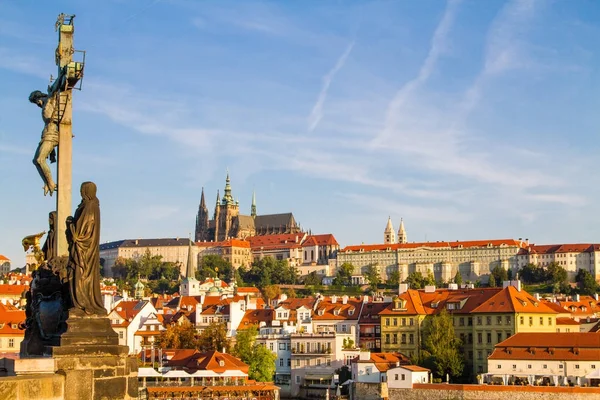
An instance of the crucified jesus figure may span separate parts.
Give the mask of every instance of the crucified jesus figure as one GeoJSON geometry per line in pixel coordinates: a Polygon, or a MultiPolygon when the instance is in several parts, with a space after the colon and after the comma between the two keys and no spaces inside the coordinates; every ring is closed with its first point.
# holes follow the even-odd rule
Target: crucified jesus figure
{"type": "Polygon", "coordinates": [[[59,77],[52,86],[50,86],[47,94],[37,90],[31,93],[29,97],[30,102],[39,106],[42,110],[42,117],[45,125],[41,137],[40,141],[33,159],[33,163],[36,167],[44,183],[43,189],[45,195],[50,194],[51,197],[57,186],[53,180],[51,171],[46,161],[49,157],[51,163],[56,162],[56,148],[59,144],[59,113],[58,102],[59,94],[58,90],[64,83],[64,75],[62,72],[59,77]]]}

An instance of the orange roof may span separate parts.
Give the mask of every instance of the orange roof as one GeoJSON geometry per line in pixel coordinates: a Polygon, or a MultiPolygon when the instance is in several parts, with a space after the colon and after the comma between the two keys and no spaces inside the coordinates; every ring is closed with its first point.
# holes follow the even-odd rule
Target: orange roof
{"type": "Polygon", "coordinates": [[[487,240],[467,241],[445,242],[444,241],[432,242],[405,243],[360,245],[355,245],[347,246],[341,250],[341,252],[354,251],[398,251],[419,248],[486,248],[490,246],[494,247],[507,246],[523,247],[525,244],[517,240],[511,239],[501,239],[499,240],[487,240]]]}
{"type": "Polygon", "coordinates": [[[289,298],[279,303],[279,306],[282,306],[290,310],[296,310],[303,306],[309,309],[313,308],[317,298],[312,297],[300,298],[289,298]]]}
{"type": "Polygon", "coordinates": [[[534,313],[557,314],[557,311],[547,306],[546,303],[536,299],[528,293],[524,291],[518,291],[514,286],[508,286],[484,302],[472,311],[476,313],[534,313]]]}
{"type": "Polygon", "coordinates": [[[141,310],[148,301],[141,300],[125,301],[125,300],[120,302],[111,310],[115,312],[126,321],[129,321],[130,318],[134,318],[141,310]]]}
{"type": "Polygon", "coordinates": [[[9,259],[3,255],[1,253],[0,256],[0,261],[10,261],[10,259],[9,259]]]}
{"type": "Polygon", "coordinates": [[[600,361],[600,335],[596,333],[555,333],[518,333],[496,345],[494,352],[490,355],[489,359],[519,359],[526,360],[530,359],[545,360],[561,360],[600,361]]]}
{"type": "Polygon", "coordinates": [[[596,251],[600,248],[600,244],[586,244],[581,243],[577,244],[565,244],[543,245],[531,245],[523,249],[519,253],[520,255],[533,254],[543,254],[566,253],[573,253],[592,252],[596,251]]]}
{"type": "Polygon", "coordinates": [[[321,234],[319,235],[309,235],[302,244],[302,246],[312,246],[316,245],[321,246],[339,246],[339,244],[335,238],[332,234],[321,234]]]}
{"type": "Polygon", "coordinates": [[[250,248],[250,242],[245,240],[233,239],[228,239],[228,240],[216,242],[196,242],[196,246],[201,247],[231,247],[250,248]]]}
{"type": "Polygon", "coordinates": [[[6,284],[0,284],[0,295],[20,296],[24,291],[28,291],[29,289],[29,285],[6,284]]]}
{"type": "Polygon", "coordinates": [[[269,382],[257,382],[248,380],[246,385],[233,386],[229,385],[219,386],[189,386],[179,387],[175,386],[161,387],[148,387],[147,389],[148,393],[161,393],[184,392],[206,392],[233,393],[237,396],[238,392],[247,392],[270,391],[280,390],[278,387],[269,382]]]}
{"type": "Polygon", "coordinates": [[[337,297],[336,302],[332,302],[333,296],[319,301],[312,317],[313,320],[358,320],[362,305],[362,299],[349,297],[347,303],[343,304],[341,295],[337,297]]]}
{"type": "Polygon", "coordinates": [[[357,362],[362,363],[369,362],[375,364],[376,368],[381,372],[385,372],[392,368],[396,367],[398,363],[403,364],[410,364],[410,359],[404,355],[395,351],[394,353],[370,353],[370,361],[360,361],[357,357],[357,362]]]}
{"type": "Polygon", "coordinates": [[[177,350],[170,360],[168,362],[168,366],[177,367],[183,367],[187,370],[191,371],[204,370],[211,370],[218,373],[222,373],[228,370],[239,370],[246,374],[248,373],[249,368],[247,364],[229,354],[212,351],[202,353],[197,350],[191,350],[183,349],[181,350],[177,350]]]}
{"type": "Polygon", "coordinates": [[[247,238],[250,243],[250,247],[254,250],[264,249],[282,249],[295,248],[300,247],[300,243],[302,240],[305,234],[299,234],[280,234],[272,235],[254,236],[247,238]]]}
{"type": "Polygon", "coordinates": [[[25,312],[21,310],[16,309],[11,306],[9,307],[0,303],[0,335],[15,336],[24,336],[24,330],[20,325],[26,320],[25,312]]]}
{"type": "Polygon", "coordinates": [[[429,372],[430,370],[426,368],[418,366],[419,365],[401,365],[402,368],[415,372],[429,372]]]}
{"type": "Polygon", "coordinates": [[[254,287],[239,287],[236,289],[238,294],[244,294],[248,293],[249,294],[251,293],[260,294],[260,290],[258,288],[254,287]]]}
{"type": "Polygon", "coordinates": [[[556,325],[580,325],[580,323],[571,318],[556,318],[556,325]]]}
{"type": "Polygon", "coordinates": [[[269,324],[273,319],[274,309],[258,309],[256,310],[247,310],[244,316],[240,322],[238,329],[244,329],[248,328],[252,326],[258,326],[262,322],[269,324]]]}

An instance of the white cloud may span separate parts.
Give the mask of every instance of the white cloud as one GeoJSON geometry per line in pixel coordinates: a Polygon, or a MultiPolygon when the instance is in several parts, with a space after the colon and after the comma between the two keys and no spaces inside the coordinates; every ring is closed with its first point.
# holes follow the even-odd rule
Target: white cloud
{"type": "Polygon", "coordinates": [[[326,99],[329,88],[336,74],[342,69],[356,42],[353,41],[347,46],[345,51],[338,59],[333,67],[323,78],[321,90],[308,118],[308,130],[312,132],[316,128],[323,116],[323,106],[326,99]]]}

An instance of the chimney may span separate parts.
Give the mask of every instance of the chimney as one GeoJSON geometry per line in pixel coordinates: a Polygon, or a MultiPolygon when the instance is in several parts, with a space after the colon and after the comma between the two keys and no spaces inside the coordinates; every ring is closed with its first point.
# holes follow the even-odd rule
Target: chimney
{"type": "Polygon", "coordinates": [[[359,360],[362,361],[369,361],[370,359],[371,352],[367,350],[368,351],[360,351],[359,356],[359,360]]]}
{"type": "Polygon", "coordinates": [[[425,288],[425,293],[434,293],[436,289],[435,285],[426,285],[425,288]]]}
{"type": "Polygon", "coordinates": [[[577,302],[581,301],[580,300],[580,295],[578,294],[577,293],[574,297],[574,301],[577,302]]]}
{"type": "Polygon", "coordinates": [[[598,293],[594,293],[593,296],[593,298],[597,301],[599,300],[599,296],[598,293]]]}
{"type": "Polygon", "coordinates": [[[409,288],[407,283],[403,283],[399,284],[399,294],[406,293],[409,288]]]}
{"type": "Polygon", "coordinates": [[[539,293],[534,293],[534,296],[533,297],[537,300],[539,301],[541,297],[539,293]]]}
{"type": "Polygon", "coordinates": [[[331,303],[334,304],[337,302],[337,296],[335,295],[334,294],[331,298],[331,303]]]}
{"type": "MultiPolygon", "coordinates": [[[[363,303],[368,303],[369,301],[369,296],[367,295],[365,296],[363,296],[363,303]]],[[[596,295],[597,297],[597,294],[596,295]]]]}
{"type": "Polygon", "coordinates": [[[343,295],[345,296],[342,296],[342,304],[347,304],[348,300],[348,296],[347,295],[343,295]]]}

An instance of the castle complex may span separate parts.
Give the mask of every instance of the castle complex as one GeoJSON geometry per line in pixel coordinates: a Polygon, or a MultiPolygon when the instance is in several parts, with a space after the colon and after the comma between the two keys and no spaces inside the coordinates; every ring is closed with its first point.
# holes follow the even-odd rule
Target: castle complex
{"type": "Polygon", "coordinates": [[[298,234],[301,230],[292,213],[257,215],[256,199],[254,193],[253,196],[250,215],[244,215],[239,213],[239,202],[233,198],[229,174],[227,174],[223,198],[221,200],[218,190],[213,218],[209,220],[209,213],[205,201],[204,191],[202,188],[201,200],[196,220],[195,237],[196,242],[207,241],[221,241],[231,239],[243,239],[253,236],[257,236],[277,234],[298,234]]]}

